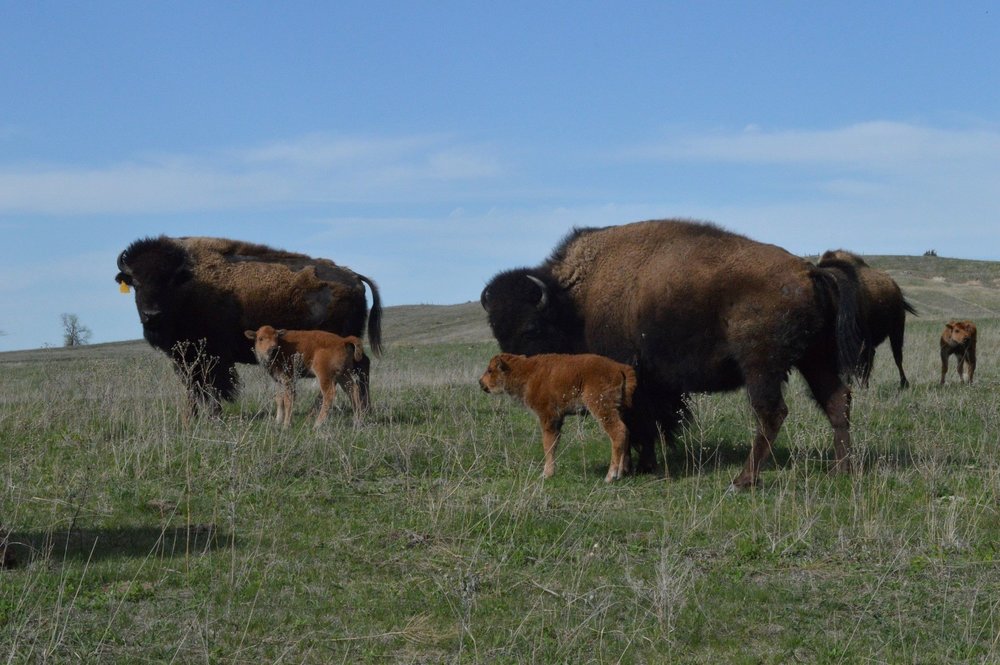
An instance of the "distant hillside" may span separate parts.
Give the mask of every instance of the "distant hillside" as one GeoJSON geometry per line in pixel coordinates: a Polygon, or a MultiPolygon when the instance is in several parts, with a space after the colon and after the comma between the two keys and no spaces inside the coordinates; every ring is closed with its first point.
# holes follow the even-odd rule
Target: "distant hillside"
{"type": "Polygon", "coordinates": [[[479,302],[468,302],[463,304],[449,305],[414,305],[387,307],[384,313],[383,338],[390,344],[423,344],[441,342],[474,342],[489,341],[493,339],[487,323],[485,313],[479,302]]]}
{"type": "MultiPolygon", "coordinates": [[[[869,264],[890,274],[902,288],[905,296],[918,310],[920,321],[954,318],[1000,318],[1000,262],[933,257],[893,256],[872,255],[863,257],[869,264]]],[[[473,343],[493,340],[484,313],[478,301],[452,305],[411,305],[387,307],[384,312],[383,337],[388,346],[444,342],[473,343]]],[[[0,362],[22,362],[42,358],[49,360],[71,360],[84,355],[114,353],[142,354],[157,353],[140,340],[82,347],[75,349],[54,349],[0,353],[0,362]]],[[[816,262],[817,256],[805,257],[816,262]]]]}

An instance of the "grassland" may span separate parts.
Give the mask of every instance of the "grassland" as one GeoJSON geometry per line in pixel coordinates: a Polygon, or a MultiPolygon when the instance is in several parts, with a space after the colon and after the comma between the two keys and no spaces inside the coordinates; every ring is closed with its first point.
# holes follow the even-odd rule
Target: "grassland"
{"type": "Polygon", "coordinates": [[[8,662],[569,663],[1000,662],[1000,375],[993,360],[1000,341],[1000,319],[983,315],[994,308],[996,264],[985,264],[979,279],[945,271],[940,259],[913,259],[930,270],[896,266],[906,257],[873,257],[897,278],[924,314],[907,325],[906,370],[914,387],[901,393],[887,349],[879,349],[871,388],[855,392],[853,427],[857,475],[829,477],[830,431],[794,374],[786,392],[791,412],[760,490],[739,494],[726,492],[747,453],[752,420],[742,393],[692,396],[694,421],[667,457],[670,476],[638,475],[609,486],[603,482],[610,446],[589,418],[567,423],[555,478],[542,481],[540,436],[531,415],[514,403],[480,393],[475,381],[494,349],[476,305],[389,309],[386,322],[387,353],[373,365],[373,414],[362,429],[343,410],[318,432],[311,430],[305,398],[289,431],[272,423],[272,390],[259,368],[241,368],[245,390],[220,418],[182,422],[183,393],[165,358],[140,342],[0,355],[0,523],[9,530],[18,567],[0,571],[0,657],[8,662]],[[980,362],[975,385],[938,385],[937,338],[944,318],[967,315],[978,306],[980,362]]]}

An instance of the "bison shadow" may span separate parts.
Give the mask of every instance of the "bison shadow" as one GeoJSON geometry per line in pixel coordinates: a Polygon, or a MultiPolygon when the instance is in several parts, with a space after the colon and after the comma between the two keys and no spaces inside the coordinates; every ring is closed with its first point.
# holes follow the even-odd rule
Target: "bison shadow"
{"type": "Polygon", "coordinates": [[[84,528],[61,531],[19,531],[15,529],[10,532],[8,541],[17,565],[22,566],[32,561],[41,559],[83,562],[91,562],[121,558],[144,558],[150,556],[169,558],[195,556],[238,547],[240,542],[231,533],[221,531],[213,524],[200,524],[181,527],[132,527],[93,529],[84,528]]]}
{"type": "MultiPolygon", "coordinates": [[[[750,449],[749,441],[736,442],[721,440],[694,444],[682,440],[673,447],[665,446],[660,455],[666,462],[671,478],[681,478],[703,475],[707,472],[717,472],[738,473],[746,462],[750,449]]],[[[781,468],[787,465],[792,456],[791,451],[779,445],[774,447],[763,468],[781,468]]],[[[830,458],[834,457],[831,450],[830,458]]]]}
{"type": "MultiPolygon", "coordinates": [[[[749,444],[745,442],[713,441],[696,444],[682,441],[680,445],[665,451],[665,458],[672,478],[683,478],[714,472],[726,471],[736,473],[744,465],[749,449],[749,444]]],[[[798,459],[816,467],[817,473],[824,474],[836,463],[834,450],[822,449],[812,449],[805,451],[784,445],[779,441],[772,450],[772,454],[764,463],[764,469],[779,470],[786,469],[798,459]]],[[[866,470],[880,467],[898,469],[913,468],[917,463],[911,450],[904,446],[897,446],[891,451],[855,447],[850,454],[856,473],[864,474],[866,470]]]]}

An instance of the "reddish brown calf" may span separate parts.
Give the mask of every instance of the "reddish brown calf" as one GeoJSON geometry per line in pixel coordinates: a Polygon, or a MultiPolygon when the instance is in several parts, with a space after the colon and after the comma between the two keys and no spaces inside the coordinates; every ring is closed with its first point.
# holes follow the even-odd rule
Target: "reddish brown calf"
{"type": "Polygon", "coordinates": [[[975,324],[968,320],[952,320],[947,323],[941,337],[940,344],[940,350],[942,367],[940,384],[944,385],[950,355],[958,356],[957,369],[960,382],[964,382],[964,371],[966,363],[968,364],[968,383],[972,384],[976,366],[976,350],[977,330],[975,324]]]}
{"type": "Polygon", "coordinates": [[[527,356],[502,353],[492,358],[479,383],[483,390],[492,393],[505,393],[517,397],[538,416],[542,428],[545,459],[544,477],[552,477],[555,467],[555,453],[564,417],[571,414],[579,415],[589,411],[599,422],[611,440],[612,448],[610,465],[605,480],[609,482],[621,478],[630,468],[629,439],[628,430],[622,418],[622,410],[630,407],[636,386],[636,375],[633,368],[602,356],[591,354],[544,354],[527,356]]]}
{"type": "Polygon", "coordinates": [[[337,383],[348,392],[351,399],[355,423],[359,423],[363,414],[368,408],[367,396],[353,370],[364,358],[363,342],[356,336],[343,337],[324,331],[277,330],[267,324],[256,331],[246,330],[244,336],[254,341],[254,352],[258,361],[283,388],[276,396],[277,410],[276,420],[286,426],[290,425],[297,377],[312,376],[317,377],[322,395],[322,404],[314,426],[318,427],[325,421],[335,396],[337,383]]]}

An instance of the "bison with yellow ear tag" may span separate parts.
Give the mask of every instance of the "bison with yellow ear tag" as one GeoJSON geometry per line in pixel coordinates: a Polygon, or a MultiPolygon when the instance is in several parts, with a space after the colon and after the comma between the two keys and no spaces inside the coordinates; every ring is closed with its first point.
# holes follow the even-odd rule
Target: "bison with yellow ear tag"
{"type": "MultiPolygon", "coordinates": [[[[136,306],[146,341],[171,356],[188,388],[189,404],[193,413],[201,403],[217,414],[221,409],[221,400],[233,399],[238,390],[235,363],[256,363],[251,346],[247,344],[243,331],[269,324],[282,328],[315,329],[342,335],[362,336],[367,321],[368,344],[377,355],[381,349],[381,307],[378,289],[372,280],[332,261],[246,242],[221,238],[163,236],[136,240],[118,256],[118,283],[134,289],[136,306]],[[371,310],[366,303],[366,284],[371,293],[371,310]]],[[[366,396],[368,391],[368,357],[353,369],[366,396]]]]}

